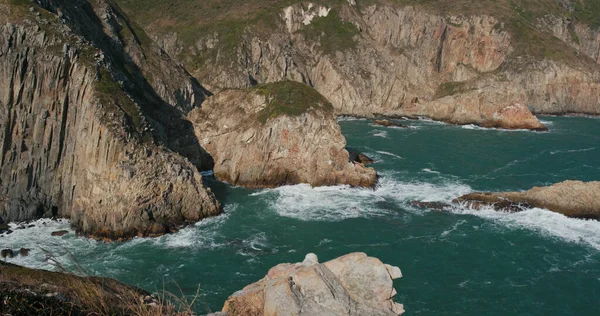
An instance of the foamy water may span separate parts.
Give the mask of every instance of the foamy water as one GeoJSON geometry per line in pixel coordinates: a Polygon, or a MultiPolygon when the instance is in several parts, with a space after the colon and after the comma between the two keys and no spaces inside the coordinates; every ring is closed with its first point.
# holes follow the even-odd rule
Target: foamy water
{"type": "Polygon", "coordinates": [[[365,251],[403,269],[406,277],[399,281],[397,289],[408,310],[416,314],[479,315],[483,309],[487,315],[504,315],[506,305],[521,315],[548,315],[557,310],[552,304],[559,304],[565,314],[596,315],[595,296],[580,293],[594,293],[599,287],[600,223],[569,218],[543,209],[533,209],[514,214],[498,212],[489,209],[475,210],[456,205],[448,212],[417,208],[410,201],[451,203],[456,197],[475,191],[505,191],[520,190],[572,178],[586,180],[600,179],[600,166],[595,156],[600,134],[590,129],[595,125],[582,119],[565,126],[564,119],[549,118],[555,133],[520,133],[488,132],[431,121],[409,121],[417,130],[373,128],[367,120],[339,117],[350,147],[359,149],[377,161],[372,165],[381,175],[379,185],[373,189],[336,186],[314,188],[308,185],[296,185],[264,190],[228,189],[224,215],[202,221],[173,234],[156,238],[137,238],[127,242],[107,244],[75,236],[67,221],[35,223],[35,227],[19,230],[0,239],[0,248],[32,248],[30,257],[17,257],[8,261],[33,267],[52,269],[41,247],[55,254],[60,261],[72,268],[80,264],[92,274],[110,276],[151,290],[162,287],[162,280],[174,279],[191,296],[200,283],[203,297],[212,310],[218,310],[230,294],[259,279],[276,263],[300,261],[307,252],[316,252],[323,261],[351,251],[365,251]],[[71,232],[64,237],[50,237],[51,231],[66,229],[71,232]],[[562,298],[559,302],[546,294],[555,293],[562,298]]]}
{"type": "Polygon", "coordinates": [[[485,208],[477,210],[462,206],[453,208],[453,213],[464,215],[472,215],[490,220],[500,225],[505,228],[514,229],[528,229],[539,233],[544,236],[559,239],[565,242],[582,244],[600,250],[600,221],[569,218],[561,214],[550,211],[545,209],[535,208],[520,212],[514,213],[500,212],[496,211],[491,208],[485,208]]]}

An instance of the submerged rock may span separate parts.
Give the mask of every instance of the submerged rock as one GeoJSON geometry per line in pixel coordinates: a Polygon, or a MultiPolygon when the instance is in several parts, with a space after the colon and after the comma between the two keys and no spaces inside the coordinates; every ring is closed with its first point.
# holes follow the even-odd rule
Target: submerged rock
{"type": "Polygon", "coordinates": [[[65,230],[61,230],[59,231],[55,231],[51,233],[51,236],[59,236],[57,237],[63,236],[69,233],[69,231],[65,230]]]}
{"type": "Polygon", "coordinates": [[[217,178],[235,185],[250,187],[272,187],[291,184],[306,183],[316,186],[343,184],[368,187],[373,186],[377,178],[375,170],[350,162],[345,139],[337,122],[330,103],[316,91],[307,85],[288,81],[259,86],[249,89],[235,89],[223,91],[208,99],[203,106],[192,111],[188,116],[194,125],[197,137],[201,140],[201,144],[215,159],[214,173],[217,178]]]}
{"type": "Polygon", "coordinates": [[[374,163],[375,161],[366,155],[360,152],[352,150],[353,149],[348,149],[349,154],[349,158],[351,162],[361,163],[364,165],[366,165],[374,163]]]}
{"type": "Polygon", "coordinates": [[[425,208],[440,211],[445,211],[449,210],[452,206],[450,204],[442,202],[427,202],[414,200],[409,202],[410,205],[416,207],[421,208],[425,208]]]}
{"type": "Polygon", "coordinates": [[[20,248],[19,253],[20,256],[25,257],[29,255],[31,249],[27,248],[20,248]]]}
{"type": "Polygon", "coordinates": [[[308,254],[302,263],[289,264],[289,263],[280,264],[270,269],[266,276],[262,279],[233,294],[225,303],[223,309],[229,316],[240,315],[401,315],[404,311],[403,305],[394,302],[393,298],[397,293],[393,286],[393,280],[402,277],[400,269],[390,265],[384,264],[377,258],[369,257],[364,253],[352,253],[321,264],[315,254],[308,254]]]}
{"type": "Polygon", "coordinates": [[[404,128],[408,128],[408,126],[400,124],[396,122],[385,119],[380,119],[382,120],[376,120],[372,121],[372,124],[375,125],[387,127],[393,127],[404,128]]]}
{"type": "Polygon", "coordinates": [[[524,192],[484,193],[478,192],[465,195],[454,200],[455,203],[460,203],[478,210],[483,207],[491,207],[496,210],[503,211],[516,212],[535,207],[547,209],[554,212],[560,213],[568,217],[600,220],[600,182],[567,181],[544,187],[536,187],[524,192]]]}
{"type": "Polygon", "coordinates": [[[13,250],[11,249],[4,249],[0,251],[0,257],[5,258],[13,258],[15,256],[13,250]]]}

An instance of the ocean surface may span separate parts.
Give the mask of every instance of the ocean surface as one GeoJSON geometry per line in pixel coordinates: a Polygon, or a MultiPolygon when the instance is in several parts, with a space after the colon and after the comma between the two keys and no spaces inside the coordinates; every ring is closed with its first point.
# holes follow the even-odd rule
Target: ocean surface
{"type": "Polygon", "coordinates": [[[299,262],[310,252],[316,253],[322,262],[350,252],[361,251],[401,268],[404,278],[395,281],[396,301],[405,305],[406,315],[600,315],[600,222],[571,219],[539,208],[513,214],[457,208],[451,213],[410,207],[411,200],[450,202],[455,197],[477,190],[492,191],[521,190],[571,179],[588,181],[600,180],[600,118],[542,117],[551,132],[545,133],[493,130],[470,126],[456,126],[425,120],[403,121],[411,128],[405,129],[372,126],[368,120],[341,118],[340,122],[349,147],[360,150],[377,161],[372,166],[382,175],[377,189],[359,189],[342,186],[317,188],[299,185],[267,190],[250,190],[219,183],[212,184],[225,206],[226,213],[222,216],[203,221],[176,234],[153,239],[137,239],[128,242],[107,244],[69,235],[50,238],[51,231],[70,227],[68,222],[37,221],[36,227],[20,230],[0,239],[0,247],[33,248],[30,257],[10,259],[13,263],[39,268],[53,269],[41,249],[51,252],[67,267],[82,266],[89,274],[112,277],[151,291],[168,291],[193,296],[199,286],[198,312],[218,311],[229,295],[264,276],[270,267],[283,262],[299,262]]]}

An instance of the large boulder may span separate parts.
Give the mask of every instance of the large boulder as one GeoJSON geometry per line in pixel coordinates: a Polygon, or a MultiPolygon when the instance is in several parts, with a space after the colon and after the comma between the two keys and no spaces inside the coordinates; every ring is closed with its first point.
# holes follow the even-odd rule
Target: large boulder
{"type": "Polygon", "coordinates": [[[303,262],[294,264],[284,263],[271,268],[265,277],[230,296],[224,305],[223,312],[231,315],[399,315],[404,312],[403,305],[393,302],[396,291],[393,286],[393,280],[402,277],[400,269],[383,263],[377,258],[369,257],[364,253],[352,253],[324,263],[319,263],[316,255],[308,254],[303,262]]]}
{"type": "Polygon", "coordinates": [[[527,191],[523,192],[485,193],[478,192],[465,195],[454,200],[454,202],[463,204],[473,208],[478,209],[485,207],[491,207],[496,210],[513,212],[522,210],[533,207],[544,208],[554,212],[561,213],[568,217],[592,219],[600,220],[600,182],[567,181],[544,187],[535,187],[527,191]]]}
{"type": "Polygon", "coordinates": [[[272,187],[291,184],[306,183],[316,186],[344,184],[369,187],[375,184],[377,177],[374,169],[364,167],[362,163],[350,162],[345,139],[335,118],[331,104],[315,90],[308,85],[287,81],[262,85],[248,89],[234,89],[223,91],[208,99],[201,108],[194,109],[188,116],[194,125],[195,132],[202,145],[214,158],[214,172],[217,178],[235,185],[250,187],[272,187]]]}

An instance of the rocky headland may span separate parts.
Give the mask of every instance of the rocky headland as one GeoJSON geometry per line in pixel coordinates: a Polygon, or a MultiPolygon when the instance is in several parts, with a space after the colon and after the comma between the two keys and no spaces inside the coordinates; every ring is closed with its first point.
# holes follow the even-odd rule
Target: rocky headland
{"type": "Polygon", "coordinates": [[[376,183],[377,175],[374,169],[364,167],[364,163],[351,161],[346,147],[346,141],[335,118],[331,104],[315,90],[305,84],[287,81],[267,84],[247,89],[235,89],[225,90],[207,99],[201,108],[194,109],[188,116],[193,125],[201,144],[214,158],[214,173],[217,178],[235,185],[250,187],[272,187],[291,184],[306,183],[316,186],[344,184],[355,186],[371,187],[376,183]]]}
{"type": "Polygon", "coordinates": [[[68,217],[79,233],[97,238],[125,239],[137,236],[155,236],[176,230],[179,226],[221,213],[220,204],[209,189],[203,185],[199,169],[212,168],[212,159],[199,145],[189,122],[185,121],[185,113],[198,105],[205,97],[205,90],[182,68],[178,66],[119,10],[111,1],[23,1],[1,0],[0,6],[0,217],[5,221],[19,222],[45,217],[68,217]]]}
{"type": "Polygon", "coordinates": [[[215,315],[356,315],[400,315],[404,313],[403,305],[394,302],[393,298],[397,293],[393,286],[393,280],[402,277],[400,269],[383,263],[378,258],[370,257],[363,253],[353,253],[319,264],[316,254],[308,254],[303,262],[292,264],[288,263],[280,264],[270,269],[265,277],[230,296],[225,303],[222,312],[215,315]]]}
{"type": "Polygon", "coordinates": [[[490,207],[496,210],[501,211],[515,212],[534,207],[547,209],[554,212],[562,214],[568,217],[600,220],[600,182],[565,181],[551,186],[543,187],[535,187],[527,191],[521,192],[487,193],[478,192],[465,195],[455,199],[454,203],[458,203],[474,209],[479,209],[485,207],[490,207]]]}

